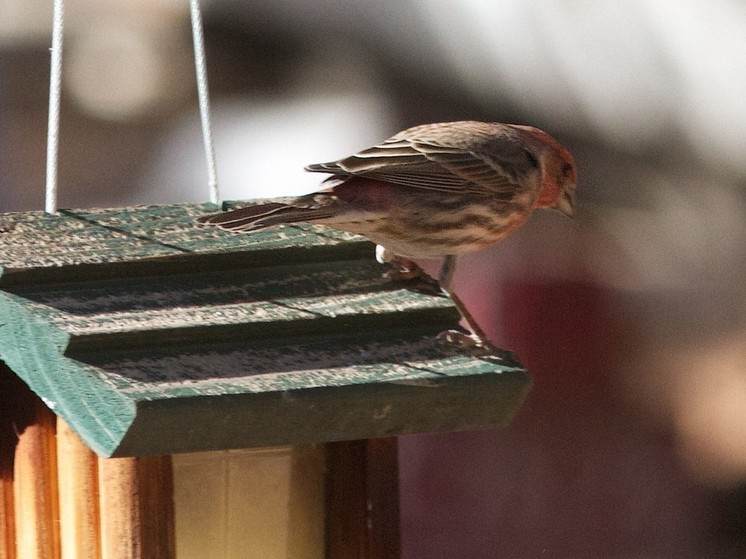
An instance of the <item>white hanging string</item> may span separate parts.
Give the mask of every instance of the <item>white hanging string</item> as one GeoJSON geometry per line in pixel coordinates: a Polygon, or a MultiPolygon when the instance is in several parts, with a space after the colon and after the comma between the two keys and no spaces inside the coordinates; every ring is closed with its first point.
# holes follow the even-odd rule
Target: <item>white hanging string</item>
{"type": "Polygon", "coordinates": [[[220,203],[215,155],[213,144],[207,75],[205,57],[204,40],[199,0],[190,0],[191,15],[198,94],[204,146],[207,161],[209,196],[212,203],[216,204],[220,203]]]}
{"type": "MultiPolygon", "coordinates": [[[[64,0],[54,0],[52,44],[50,51],[51,55],[49,113],[48,122],[45,209],[46,213],[55,213],[57,209],[57,188],[61,86],[62,66],[62,45],[64,25],[64,0]]],[[[211,202],[217,205],[220,201],[215,156],[213,144],[203,32],[199,0],[190,0],[191,14],[199,103],[204,147],[207,161],[209,196],[211,202]]]]}
{"type": "Polygon", "coordinates": [[[52,43],[50,51],[51,55],[48,128],[45,201],[45,212],[54,214],[57,210],[57,186],[59,131],[62,63],[62,55],[64,8],[64,0],[54,0],[52,43]]]}

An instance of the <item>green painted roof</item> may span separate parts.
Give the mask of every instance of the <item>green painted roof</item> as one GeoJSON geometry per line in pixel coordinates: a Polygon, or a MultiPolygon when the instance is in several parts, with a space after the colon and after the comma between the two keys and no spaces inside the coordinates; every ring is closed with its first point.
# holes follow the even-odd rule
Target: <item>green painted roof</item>
{"type": "Polygon", "coordinates": [[[466,429],[505,424],[517,410],[531,383],[522,366],[437,341],[436,333],[456,325],[458,314],[448,298],[402,288],[382,278],[372,244],[359,237],[312,225],[277,227],[245,235],[196,226],[193,218],[215,208],[208,205],[175,205],[61,212],[53,216],[38,212],[0,214],[0,359],[21,378],[97,452],[107,456],[155,454],[387,436],[409,433],[466,429]]]}

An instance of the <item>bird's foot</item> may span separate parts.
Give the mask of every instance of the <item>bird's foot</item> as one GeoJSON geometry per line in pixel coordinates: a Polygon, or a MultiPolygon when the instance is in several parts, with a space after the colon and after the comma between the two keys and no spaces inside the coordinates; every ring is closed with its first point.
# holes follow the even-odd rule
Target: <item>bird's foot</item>
{"type": "Polygon", "coordinates": [[[387,269],[382,276],[387,279],[393,282],[405,284],[408,287],[429,293],[441,295],[442,291],[438,282],[424,271],[418,264],[408,259],[399,256],[388,259],[385,263],[387,269]]]}
{"type": "Polygon", "coordinates": [[[423,277],[429,277],[420,266],[415,263],[414,262],[402,259],[403,260],[390,261],[385,264],[387,268],[383,275],[386,278],[392,281],[403,282],[414,280],[418,280],[423,277]]]}
{"type": "Polygon", "coordinates": [[[452,329],[439,333],[437,339],[445,343],[454,344],[466,349],[472,350],[484,355],[491,355],[509,363],[518,363],[517,357],[513,352],[496,347],[489,341],[475,334],[460,330],[452,329]]]}

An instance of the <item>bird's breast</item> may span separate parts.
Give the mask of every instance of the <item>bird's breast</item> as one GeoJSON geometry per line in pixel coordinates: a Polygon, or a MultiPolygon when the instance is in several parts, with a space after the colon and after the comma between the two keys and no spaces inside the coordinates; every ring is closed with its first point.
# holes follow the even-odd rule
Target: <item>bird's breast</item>
{"type": "Polygon", "coordinates": [[[450,193],[425,189],[405,188],[375,181],[351,181],[333,189],[340,199],[339,212],[332,217],[321,221],[334,228],[363,235],[398,255],[414,258],[433,258],[479,250],[498,242],[523,223],[533,207],[535,194],[531,191],[521,192],[508,200],[471,193],[467,191],[450,193]]]}
{"type": "Polygon", "coordinates": [[[488,216],[475,212],[458,215],[425,216],[414,214],[404,216],[396,215],[361,216],[357,219],[342,222],[328,223],[332,227],[365,236],[375,243],[385,247],[395,254],[411,258],[435,258],[479,250],[495,244],[508,235],[526,219],[526,212],[517,211],[499,215],[488,216]]]}

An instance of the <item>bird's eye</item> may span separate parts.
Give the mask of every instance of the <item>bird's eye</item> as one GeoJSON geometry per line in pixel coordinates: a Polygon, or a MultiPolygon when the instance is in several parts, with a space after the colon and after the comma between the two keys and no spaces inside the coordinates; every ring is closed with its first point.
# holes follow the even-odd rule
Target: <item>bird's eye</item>
{"type": "Polygon", "coordinates": [[[527,149],[523,149],[530,165],[535,168],[538,169],[540,165],[539,166],[539,162],[536,157],[536,156],[527,149]]]}
{"type": "Polygon", "coordinates": [[[572,171],[572,167],[569,163],[565,163],[562,168],[562,173],[563,177],[569,177],[572,171]]]}

